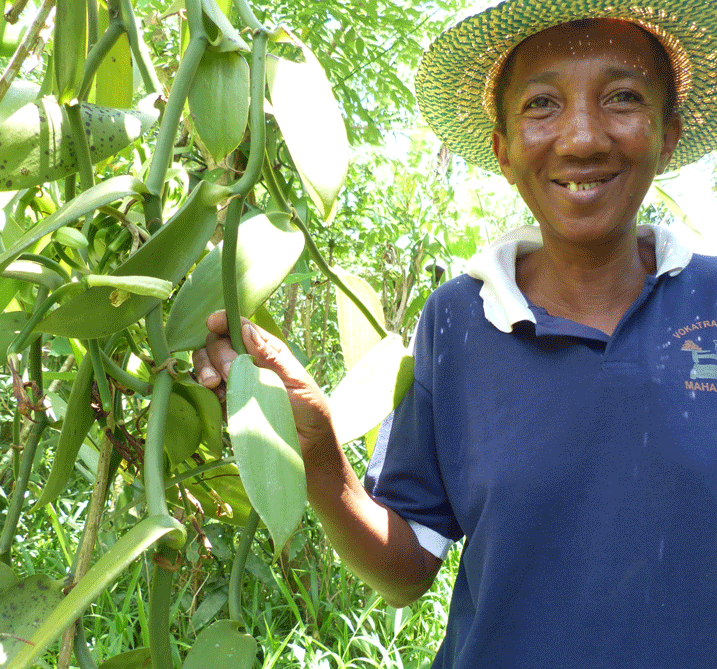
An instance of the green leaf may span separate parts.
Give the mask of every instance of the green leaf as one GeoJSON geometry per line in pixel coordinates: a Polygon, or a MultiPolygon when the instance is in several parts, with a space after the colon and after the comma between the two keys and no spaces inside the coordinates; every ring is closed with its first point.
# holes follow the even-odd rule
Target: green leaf
{"type": "Polygon", "coordinates": [[[382,421],[399,403],[413,382],[413,358],[407,351],[398,335],[392,334],[382,340],[367,353],[342,380],[333,392],[329,400],[333,420],[339,442],[343,444],[363,436],[382,421]]]}
{"type": "Polygon", "coordinates": [[[82,83],[87,44],[87,9],[86,0],[57,0],[56,6],[53,48],[53,61],[56,81],[58,89],[58,101],[63,104],[77,97],[82,83]]]}
{"type": "Polygon", "coordinates": [[[244,625],[236,621],[223,619],[216,621],[200,633],[185,659],[181,669],[216,669],[217,665],[229,667],[233,669],[251,669],[255,660],[257,651],[257,643],[253,637],[238,630],[244,625]]]}
{"type": "Polygon", "coordinates": [[[62,633],[73,622],[83,613],[96,597],[111,585],[133,561],[158,540],[168,535],[173,547],[178,548],[184,543],[186,532],[181,524],[170,516],[152,516],[141,521],[120,538],[97,562],[71,591],[55,608],[49,617],[45,620],[6,669],[25,669],[31,666],[62,633]]]}
{"type": "Polygon", "coordinates": [[[36,84],[26,81],[14,80],[0,102],[0,123],[2,123],[19,109],[23,107],[37,98],[40,92],[40,87],[36,84]]]}
{"type": "Polygon", "coordinates": [[[63,600],[62,581],[56,581],[43,574],[37,574],[23,579],[6,589],[0,596],[0,629],[3,633],[0,637],[0,664],[10,661],[24,650],[31,648],[28,640],[42,624],[50,620],[54,609],[63,600]],[[7,657],[3,663],[3,655],[7,657]]]}
{"type": "MultiPolygon", "coordinates": [[[[348,370],[352,369],[359,360],[380,341],[381,337],[353,302],[337,287],[336,291],[337,305],[337,314],[341,346],[345,364],[348,370]]],[[[335,266],[334,271],[367,308],[380,324],[385,323],[381,299],[367,281],[362,278],[347,272],[335,266]]]]}
{"type": "MultiPolygon", "coordinates": [[[[128,109],[132,107],[134,90],[133,81],[133,72],[130,47],[127,33],[123,31],[100,64],[95,76],[94,103],[116,109],[128,109]]],[[[109,14],[105,3],[99,3],[98,14],[100,31],[104,32],[109,25],[109,14]]]]}
{"type": "MultiPolygon", "coordinates": [[[[110,274],[117,276],[147,275],[170,281],[174,286],[181,279],[204,250],[217,225],[217,204],[226,194],[226,188],[202,181],[192,192],[187,201],[169,222],[133,255],[110,274]]],[[[53,311],[38,326],[36,330],[70,338],[90,339],[103,337],[119,331],[135,323],[161,301],[157,297],[134,294],[117,306],[113,306],[110,297],[114,289],[110,287],[98,286],[84,291],[53,311]]]]}
{"type": "Polygon", "coordinates": [[[173,389],[176,394],[180,395],[193,406],[198,414],[201,428],[200,441],[205,444],[209,452],[216,458],[221,457],[222,449],[222,437],[223,421],[221,405],[215,393],[196,382],[187,374],[185,378],[181,378],[175,381],[173,389]]]}
{"type": "Polygon", "coordinates": [[[95,412],[90,404],[92,400],[92,380],[94,376],[91,357],[87,354],[82,360],[70,392],[60,437],[55,448],[55,456],[52,462],[52,468],[38,499],[30,510],[31,513],[56,500],[64,490],[75,467],[75,461],[85,438],[95,420],[95,412]]]}
{"type": "MultiPolygon", "coordinates": [[[[39,102],[27,104],[17,111],[0,125],[0,164],[3,168],[0,183],[0,190],[16,190],[27,188],[64,177],[77,172],[78,166],[69,119],[64,105],[59,105],[53,98],[43,97],[39,102]]],[[[93,164],[112,156],[144,134],[157,121],[157,115],[143,111],[114,109],[83,103],[79,106],[82,122],[86,130],[91,159],[93,164]]]]}
{"type": "MultiPolygon", "coordinates": [[[[5,365],[7,361],[7,349],[25,325],[29,317],[29,313],[22,311],[14,311],[0,314],[0,365],[5,365]]],[[[32,343],[36,337],[33,337],[28,343],[32,343]]]]}
{"type": "Polygon", "coordinates": [[[228,429],[241,478],[252,505],[268,528],[274,542],[274,554],[276,558],[301,519],[306,501],[306,482],[303,464],[291,407],[283,383],[274,372],[254,365],[252,356],[244,354],[233,360],[227,383],[227,405],[228,429]]]}
{"type": "Polygon", "coordinates": [[[16,584],[19,580],[10,567],[4,563],[0,563],[0,596],[8,589],[16,584]]]}
{"type": "Polygon", "coordinates": [[[193,81],[189,94],[189,106],[198,134],[217,163],[237,147],[242,140],[247,124],[249,104],[249,68],[244,57],[235,52],[214,52],[206,50],[203,55],[193,81]]]}
{"type": "Polygon", "coordinates": [[[338,194],[345,181],[348,168],[348,144],[344,123],[330,85],[321,66],[309,49],[294,37],[293,42],[303,52],[304,62],[298,63],[272,56],[267,57],[267,75],[273,112],[307,192],[324,219],[329,220],[335,214],[338,194]]]}
{"type": "Polygon", "coordinates": [[[29,282],[44,286],[51,291],[59,287],[63,282],[62,278],[55,272],[48,268],[35,262],[28,260],[16,260],[9,265],[1,274],[3,278],[15,279],[29,282]]]}
{"type": "MultiPolygon", "coordinates": [[[[303,250],[304,240],[302,233],[290,223],[287,215],[276,213],[266,215],[262,214],[243,221],[238,230],[238,237],[236,271],[240,306],[244,316],[250,317],[279,286],[291,270],[303,250]]],[[[171,351],[196,349],[203,346],[207,334],[206,319],[209,314],[224,307],[224,300],[221,288],[222,245],[218,244],[197,266],[178,293],[172,305],[166,326],[167,340],[171,351]]]]}
{"type": "Polygon", "coordinates": [[[133,650],[124,652],[106,660],[97,669],[152,669],[150,648],[145,647],[141,647],[133,650]]]}
{"type": "Polygon", "coordinates": [[[192,404],[179,394],[173,392],[170,397],[164,437],[164,446],[170,461],[172,468],[186,460],[195,453],[200,443],[202,428],[198,412],[192,404]]]}
{"type": "MultiPolygon", "coordinates": [[[[242,483],[237,465],[229,463],[216,468],[200,476],[204,485],[197,483],[193,479],[185,481],[185,486],[189,493],[201,504],[204,515],[230,525],[239,527],[244,526],[249,515],[250,509],[250,502],[242,483]]],[[[166,491],[168,500],[176,505],[180,504],[176,486],[166,491]]],[[[200,455],[211,457],[201,446],[200,455]]]]}
{"type": "Polygon", "coordinates": [[[111,178],[85,191],[79,195],[29,230],[11,245],[4,253],[0,254],[0,271],[4,271],[11,262],[41,238],[67,224],[76,220],[89,212],[128,196],[141,198],[148,191],[142,182],[132,176],[124,175],[111,178]]]}

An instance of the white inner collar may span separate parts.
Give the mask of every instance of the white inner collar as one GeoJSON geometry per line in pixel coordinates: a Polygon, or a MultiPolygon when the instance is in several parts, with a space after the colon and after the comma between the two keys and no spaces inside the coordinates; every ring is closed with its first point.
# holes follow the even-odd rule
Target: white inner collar
{"type": "MultiPolygon", "coordinates": [[[[517,286],[515,274],[517,258],[541,248],[543,244],[540,229],[536,226],[522,226],[508,233],[485,248],[468,262],[467,274],[484,282],[480,292],[483,302],[485,316],[495,327],[504,332],[510,332],[515,323],[525,320],[535,323],[535,319],[523,294],[517,286]]],[[[654,245],[657,264],[657,276],[667,273],[671,276],[675,276],[686,267],[693,254],[671,229],[653,225],[641,225],[636,228],[638,239],[645,239],[654,245]]]]}

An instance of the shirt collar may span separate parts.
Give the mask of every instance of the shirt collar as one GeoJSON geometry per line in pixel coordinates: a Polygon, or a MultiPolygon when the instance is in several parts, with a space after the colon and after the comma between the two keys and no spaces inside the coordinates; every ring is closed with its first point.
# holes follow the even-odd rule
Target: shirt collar
{"type": "MultiPolygon", "coordinates": [[[[502,332],[511,332],[514,324],[520,321],[536,322],[525,297],[517,285],[515,276],[516,259],[542,247],[542,237],[538,226],[523,226],[508,233],[488,246],[470,260],[467,269],[467,274],[484,282],[480,292],[486,319],[502,332]]],[[[657,266],[656,277],[665,274],[675,276],[685,268],[692,257],[692,253],[681,239],[670,229],[653,225],[639,225],[637,229],[638,239],[645,239],[655,246],[657,266]]]]}

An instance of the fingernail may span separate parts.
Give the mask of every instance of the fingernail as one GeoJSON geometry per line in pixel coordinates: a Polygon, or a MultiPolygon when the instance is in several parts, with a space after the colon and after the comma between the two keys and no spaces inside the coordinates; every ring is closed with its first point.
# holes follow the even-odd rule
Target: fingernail
{"type": "Polygon", "coordinates": [[[247,321],[245,324],[246,327],[248,327],[252,340],[256,346],[260,347],[264,343],[259,334],[257,330],[254,328],[252,323],[247,321]]]}
{"type": "Polygon", "coordinates": [[[199,377],[200,381],[203,385],[207,385],[217,381],[221,377],[212,369],[204,368],[200,373],[199,377]]]}

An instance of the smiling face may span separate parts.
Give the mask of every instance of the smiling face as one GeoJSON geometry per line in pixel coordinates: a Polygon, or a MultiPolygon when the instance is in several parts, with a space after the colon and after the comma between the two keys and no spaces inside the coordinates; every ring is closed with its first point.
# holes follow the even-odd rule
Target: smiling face
{"type": "Polygon", "coordinates": [[[503,174],[511,184],[515,184],[540,225],[546,245],[552,237],[573,244],[591,244],[633,232],[635,215],[655,175],[665,169],[681,133],[678,116],[665,121],[666,86],[648,36],[639,27],[626,22],[602,19],[577,22],[548,29],[524,41],[515,51],[504,90],[505,132],[494,131],[494,149],[503,174]]]}

